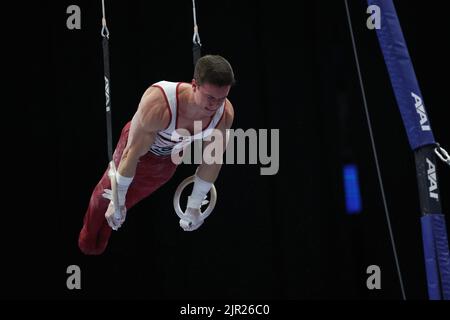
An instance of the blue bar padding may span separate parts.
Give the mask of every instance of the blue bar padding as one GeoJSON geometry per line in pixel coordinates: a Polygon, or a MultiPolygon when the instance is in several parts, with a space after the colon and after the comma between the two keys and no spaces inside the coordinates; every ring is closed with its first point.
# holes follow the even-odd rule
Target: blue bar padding
{"type": "Polygon", "coordinates": [[[450,300],[450,260],[445,218],[443,214],[433,214],[425,214],[421,219],[426,271],[427,274],[429,298],[432,300],[441,300],[441,292],[444,300],[450,300]]]}
{"type": "Polygon", "coordinates": [[[439,279],[438,268],[436,257],[436,250],[434,240],[432,215],[428,214],[421,217],[422,232],[424,251],[425,266],[426,270],[428,290],[429,300],[440,300],[441,298],[439,283],[439,279]]]}
{"type": "Polygon", "coordinates": [[[437,252],[438,261],[440,273],[441,283],[442,292],[444,300],[450,300],[450,262],[448,240],[447,236],[446,227],[445,216],[442,214],[433,214],[432,216],[435,245],[437,252]]]}
{"type": "Polygon", "coordinates": [[[410,145],[413,150],[425,145],[434,144],[435,142],[428,116],[425,109],[424,102],[416,77],[395,8],[392,0],[368,0],[368,5],[375,5],[379,7],[381,20],[380,25],[380,29],[376,29],[379,42],[390,77],[391,82],[400,111],[407,134],[410,145]]]}

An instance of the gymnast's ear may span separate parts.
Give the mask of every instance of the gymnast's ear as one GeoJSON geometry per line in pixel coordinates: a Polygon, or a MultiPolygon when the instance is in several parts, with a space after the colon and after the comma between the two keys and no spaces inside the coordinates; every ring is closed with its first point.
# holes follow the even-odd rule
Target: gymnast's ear
{"type": "Polygon", "coordinates": [[[191,84],[192,84],[192,88],[194,91],[195,93],[196,87],[197,89],[199,85],[198,84],[195,79],[192,79],[191,84]]]}

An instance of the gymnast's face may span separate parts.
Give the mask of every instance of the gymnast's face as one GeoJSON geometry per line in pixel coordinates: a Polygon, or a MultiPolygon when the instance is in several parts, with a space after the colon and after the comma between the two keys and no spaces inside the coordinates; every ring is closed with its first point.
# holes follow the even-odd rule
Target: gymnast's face
{"type": "Polygon", "coordinates": [[[224,86],[218,86],[207,83],[199,85],[193,79],[192,85],[194,94],[194,98],[195,104],[199,106],[203,113],[208,116],[212,116],[222,104],[228,96],[231,87],[230,85],[224,86]]]}

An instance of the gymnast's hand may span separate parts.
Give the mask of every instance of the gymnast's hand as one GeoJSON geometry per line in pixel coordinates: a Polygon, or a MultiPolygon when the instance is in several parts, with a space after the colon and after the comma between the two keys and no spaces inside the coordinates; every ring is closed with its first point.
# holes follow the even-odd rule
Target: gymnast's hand
{"type": "Polygon", "coordinates": [[[202,225],[204,221],[201,216],[201,212],[200,209],[196,208],[192,208],[188,207],[186,210],[185,215],[182,220],[181,218],[180,221],[180,227],[185,231],[192,231],[196,230],[202,225]]]}
{"type": "Polygon", "coordinates": [[[119,207],[117,211],[113,202],[112,191],[109,189],[104,189],[104,193],[101,195],[105,198],[111,200],[107,209],[105,216],[109,226],[114,230],[118,230],[124,222],[126,218],[127,208],[126,210],[124,196],[121,197],[121,193],[118,189],[119,199],[119,207]]]}

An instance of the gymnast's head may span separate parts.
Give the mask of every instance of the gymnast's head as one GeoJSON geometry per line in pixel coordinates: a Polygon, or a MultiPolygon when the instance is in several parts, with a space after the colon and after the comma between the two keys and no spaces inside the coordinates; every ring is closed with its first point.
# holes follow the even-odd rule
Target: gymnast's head
{"type": "Polygon", "coordinates": [[[206,109],[207,112],[213,113],[220,107],[227,97],[232,86],[235,82],[234,73],[230,63],[226,59],[219,55],[205,55],[197,61],[194,72],[194,77],[192,81],[192,87],[196,104],[206,109]]]}

